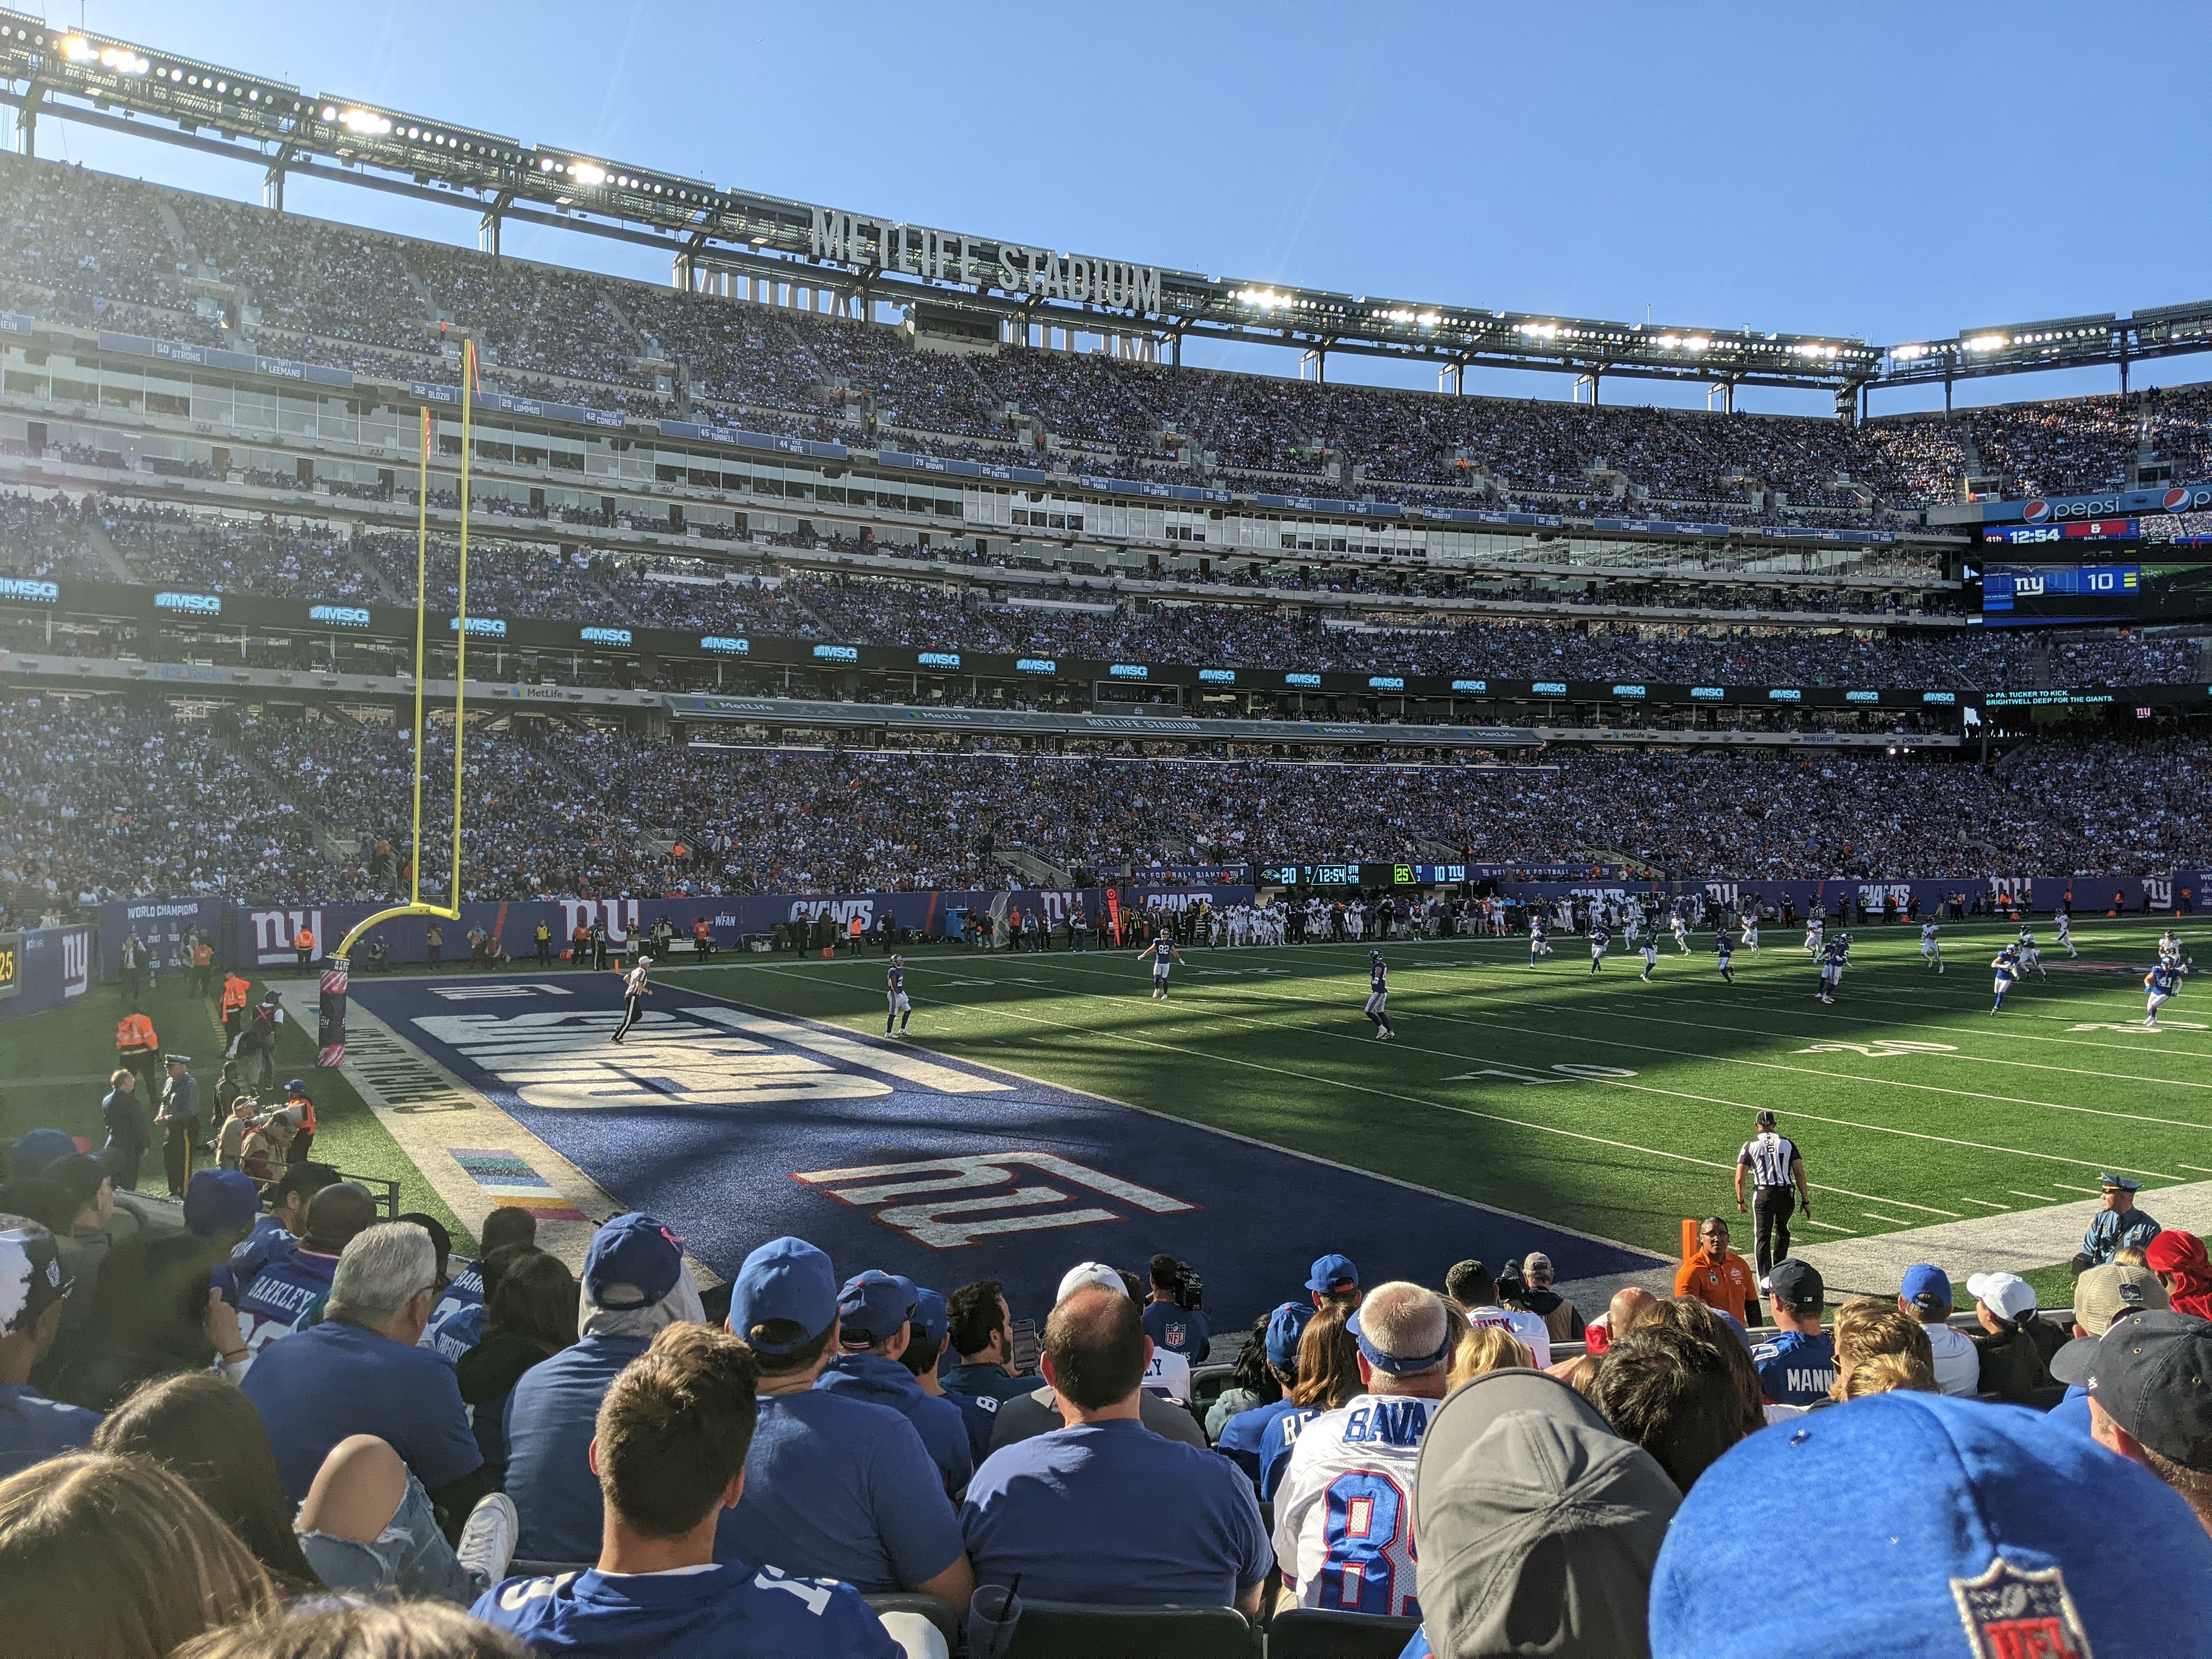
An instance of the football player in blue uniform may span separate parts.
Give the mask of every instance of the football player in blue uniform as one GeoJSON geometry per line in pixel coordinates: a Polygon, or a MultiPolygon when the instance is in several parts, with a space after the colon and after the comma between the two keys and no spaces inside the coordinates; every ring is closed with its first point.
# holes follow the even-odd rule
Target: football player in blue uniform
{"type": "Polygon", "coordinates": [[[1364,1006],[1365,1015],[1376,1024],[1376,1039],[1386,1041],[1395,1037],[1395,1030],[1387,1014],[1387,965],[1380,950],[1370,950],[1370,991],[1364,1006]]]}
{"type": "Polygon", "coordinates": [[[2146,976],[2143,982],[2147,992],[2147,1012],[2143,1024],[2148,1028],[2158,1028],[2158,1010],[2178,990],[2180,971],[2179,963],[2162,960],[2146,976]]]}
{"type": "Polygon", "coordinates": [[[1994,998],[1991,1013],[2000,1012],[2006,994],[2019,977],[2019,965],[2010,945],[1999,951],[1992,960],[1994,998]]]}
{"type": "Polygon", "coordinates": [[[1547,922],[1540,913],[1532,914],[1529,923],[1529,965],[1532,969],[1536,965],[1540,957],[1551,956],[1552,951],[1547,922]]]}
{"type": "Polygon", "coordinates": [[[1734,977],[1732,965],[1734,942],[1725,925],[1717,931],[1716,939],[1717,966],[1723,980],[1732,984],[1734,977]]]}
{"type": "Polygon", "coordinates": [[[1590,975],[1594,976],[1600,971],[1609,943],[1610,934],[1605,922],[1593,919],[1589,934],[1591,954],[1590,975]]]}
{"type": "Polygon", "coordinates": [[[1183,961],[1170,937],[1163,932],[1141,949],[1141,952],[1149,956],[1152,963],[1153,1000],[1166,1000],[1171,963],[1183,961]]]}
{"type": "Polygon", "coordinates": [[[1822,947],[1823,957],[1820,970],[1820,984],[1815,996],[1825,1004],[1833,1005],[1835,991],[1840,983],[1848,957],[1849,938],[1848,933],[1841,933],[1826,940],[1822,947]]]}

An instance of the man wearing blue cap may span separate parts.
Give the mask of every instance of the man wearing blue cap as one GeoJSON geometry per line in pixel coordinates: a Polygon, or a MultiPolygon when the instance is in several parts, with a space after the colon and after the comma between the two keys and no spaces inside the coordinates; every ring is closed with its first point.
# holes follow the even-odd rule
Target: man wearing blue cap
{"type": "Polygon", "coordinates": [[[1413,1494],[1420,1445],[1437,1402],[1446,1395],[1452,1337],[1443,1303],[1434,1292],[1408,1283],[1393,1281],[1366,1297],[1348,1326],[1358,1346],[1361,1393],[1342,1407],[1319,1414],[1299,1432],[1275,1499],[1274,1548],[1286,1589],[1302,1607],[1396,1617],[1418,1616],[1413,1494]]]}
{"type": "Polygon", "coordinates": [[[1305,1286],[1316,1310],[1326,1308],[1333,1303],[1342,1304],[1347,1310],[1359,1304],[1361,1295],[1358,1270],[1348,1256],[1332,1253],[1314,1261],[1305,1286]]]}
{"type": "Polygon", "coordinates": [[[49,1229],[21,1215],[0,1214],[0,1479],[48,1458],[88,1445],[101,1419],[98,1413],[46,1399],[30,1386],[31,1371],[49,1352],[59,1333],[64,1306],[74,1284],[61,1268],[56,1241],[49,1229]]]}
{"type": "Polygon", "coordinates": [[[759,1419],[746,1461],[747,1480],[741,1500],[721,1516],[714,1552],[718,1561],[772,1562],[787,1571],[847,1582],[867,1595],[908,1589],[933,1595],[964,1617],[975,1583],[942,1478],[911,1422],[895,1410],[814,1385],[840,1347],[840,1288],[827,1255],[803,1240],[787,1237],[771,1240],[748,1255],[733,1283],[728,1323],[759,1362],[759,1419]]]}
{"type": "Polygon", "coordinates": [[[995,1423],[995,1399],[988,1408],[977,1396],[948,1391],[940,1377],[940,1364],[948,1347],[950,1320],[948,1304],[940,1292],[917,1285],[908,1346],[902,1361],[925,1395],[948,1401],[960,1414],[968,1436],[972,1461],[977,1464],[988,1455],[995,1423]]]}
{"type": "Polygon", "coordinates": [[[2162,1230],[2159,1223],[2136,1206],[2135,1194],[2141,1190],[2141,1182],[2107,1172],[2099,1176],[2103,1207],[2086,1231],[2082,1250],[2071,1260],[2075,1273],[2111,1262],[2118,1251],[2124,1248],[2145,1248],[2162,1230]]]}
{"type": "Polygon", "coordinates": [[[896,1410],[912,1424],[941,1474],[946,1492],[956,1503],[974,1470],[974,1455],[964,1419],[950,1401],[925,1393],[902,1360],[911,1341],[918,1293],[911,1279],[870,1269],[846,1282],[838,1296],[841,1354],[829,1364],[815,1387],[896,1410]]]}
{"type": "Polygon", "coordinates": [[[1288,1301],[1279,1305],[1269,1317],[1264,1340],[1267,1364],[1284,1392],[1280,1400],[1237,1413],[1223,1425],[1215,1449],[1237,1463],[1253,1480],[1256,1491],[1261,1474],[1260,1455],[1262,1440],[1271,1425],[1286,1414],[1299,1410],[1290,1392],[1297,1382],[1298,1346],[1305,1328],[1315,1315],[1311,1308],[1288,1301]]]}
{"type": "Polygon", "coordinates": [[[2212,1543],[2186,1504],[2147,1469],[2074,1435],[2051,1433],[2035,1413],[1906,1390],[1868,1397],[1751,1435],[1706,1469],[1687,1492],[1660,1549],[1649,1602],[1652,1659],[1830,1659],[1830,1656],[1926,1656],[1928,1659],[2200,1659],[2212,1656],[2212,1543]],[[1744,1617],[1744,1586],[1771,1582],[1778,1560],[1802,1566],[1759,1618],[1744,1617]]]}
{"type": "Polygon", "coordinates": [[[1899,1301],[1899,1310],[1922,1323],[1930,1344],[1934,1373],[1940,1393],[1957,1396],[1970,1396],[1978,1392],[1980,1365],[1978,1352],[1968,1334],[1948,1325],[1954,1299],[1948,1273],[1933,1264],[1918,1264],[1908,1268],[1902,1279],[1899,1301]]]}
{"type": "Polygon", "coordinates": [[[595,1233],[585,1260],[580,1340],[526,1371],[510,1393],[504,1419],[509,1451],[505,1487],[518,1506],[523,1523],[515,1553],[525,1559],[582,1563],[596,1555],[603,1524],[603,1497],[586,1457],[599,1406],[614,1378],[669,1324],[700,1316],[695,1291],[686,1301],[681,1243],[657,1218],[633,1212],[611,1219],[595,1233]]]}

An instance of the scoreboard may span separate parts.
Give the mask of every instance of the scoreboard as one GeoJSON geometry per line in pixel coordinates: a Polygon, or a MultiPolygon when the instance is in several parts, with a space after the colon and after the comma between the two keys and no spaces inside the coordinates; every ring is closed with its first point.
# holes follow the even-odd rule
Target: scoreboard
{"type": "Polygon", "coordinates": [[[2049,563],[1989,562],[1982,575],[1983,620],[1987,627],[2093,623],[2116,623],[2183,622],[2212,615],[2212,566],[2203,562],[2151,562],[2139,558],[2125,562],[2049,563]]]}
{"type": "Polygon", "coordinates": [[[0,932],[0,1000],[12,998],[19,994],[22,988],[23,945],[24,937],[21,931],[0,932]]]}
{"type": "Polygon", "coordinates": [[[1330,889],[1407,887],[1460,884],[1469,879],[1469,866],[1463,863],[1388,862],[1364,861],[1322,864],[1263,864],[1257,868],[1257,885],[1330,889]]]}

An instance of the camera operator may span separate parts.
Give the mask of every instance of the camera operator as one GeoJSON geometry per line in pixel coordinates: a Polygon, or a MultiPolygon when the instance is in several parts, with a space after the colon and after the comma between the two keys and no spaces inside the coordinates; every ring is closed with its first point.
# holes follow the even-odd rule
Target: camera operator
{"type": "Polygon", "coordinates": [[[1193,1364],[1204,1362],[1210,1348],[1210,1323],[1201,1309],[1202,1285],[1197,1272],[1172,1255],[1155,1255],[1148,1264],[1152,1290],[1143,1314],[1143,1327],[1158,1348],[1176,1354],[1193,1364]]]}

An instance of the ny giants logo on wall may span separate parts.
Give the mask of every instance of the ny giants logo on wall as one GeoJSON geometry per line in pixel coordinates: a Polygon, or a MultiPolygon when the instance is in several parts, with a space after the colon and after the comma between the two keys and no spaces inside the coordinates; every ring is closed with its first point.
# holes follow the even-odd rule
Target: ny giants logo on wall
{"type": "Polygon", "coordinates": [[[639,902],[635,900],[605,900],[561,899],[564,915],[562,939],[572,939],[578,926],[589,929],[595,921],[599,924],[605,938],[612,942],[625,942],[637,929],[639,922],[639,902]]]}
{"type": "Polygon", "coordinates": [[[319,908],[301,909],[254,909],[250,914],[255,965],[263,966],[297,963],[295,938],[303,928],[313,938],[312,960],[320,957],[325,947],[323,913],[319,908]]]}
{"type": "Polygon", "coordinates": [[[1108,1201],[1155,1215],[1194,1212],[1200,1207],[1047,1152],[1016,1152],[1000,1155],[975,1155],[794,1173],[791,1178],[855,1207],[876,1209],[872,1219],[933,1249],[959,1249],[991,1237],[1112,1223],[1126,1218],[1108,1201]],[[1018,1169],[1048,1178],[1054,1185],[1030,1180],[1018,1169]]]}

